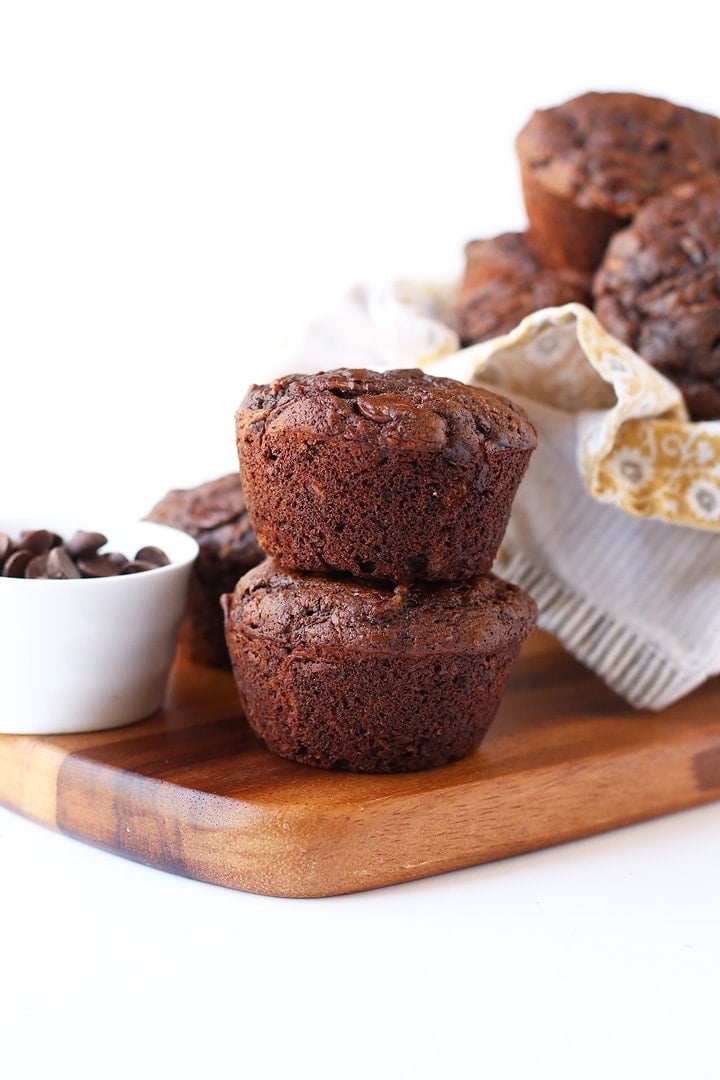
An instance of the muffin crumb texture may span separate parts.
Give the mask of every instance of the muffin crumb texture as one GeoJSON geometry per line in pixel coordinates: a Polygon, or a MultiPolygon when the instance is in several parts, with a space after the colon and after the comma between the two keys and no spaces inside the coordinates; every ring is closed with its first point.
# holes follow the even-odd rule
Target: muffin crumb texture
{"type": "Polygon", "coordinates": [[[241,697],[250,724],[273,752],[302,763],[326,768],[368,772],[404,772],[446,764],[465,756],[479,744],[498,708],[505,683],[521,644],[535,624],[536,609],[532,600],[518,588],[489,575],[461,584],[394,586],[286,571],[275,560],[268,560],[243,577],[233,596],[225,598],[226,631],[241,697]]]}
{"type": "Polygon", "coordinates": [[[537,439],[527,416],[506,399],[489,391],[411,370],[385,372],[342,369],[310,376],[295,375],[250,390],[236,416],[240,469],[250,515],[261,547],[288,567],[327,573],[341,572],[396,581],[465,579],[490,568],[503,535],[514,495],[537,439]]]}

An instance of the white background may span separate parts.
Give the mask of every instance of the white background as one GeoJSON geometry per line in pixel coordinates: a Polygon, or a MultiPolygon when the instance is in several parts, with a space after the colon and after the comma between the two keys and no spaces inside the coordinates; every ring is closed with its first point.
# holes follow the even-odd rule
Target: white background
{"type": "MultiPolygon", "coordinates": [[[[81,511],[90,528],[111,512],[141,516],[168,487],[196,483],[234,468],[233,413],[243,393],[298,326],[358,280],[453,275],[460,270],[465,240],[524,225],[512,140],[534,107],[556,103],[587,89],[635,89],[720,113],[717,18],[709,4],[598,4],[336,3],[32,2],[0,2],[0,501],[3,514],[81,511]]],[[[281,901],[238,894],[167,876],[83,847],[0,811],[0,1073],[9,1080],[69,1072],[84,1076],[411,1077],[717,1077],[717,971],[720,960],[720,809],[710,807],[550,851],[375,893],[326,901],[281,901]]]]}

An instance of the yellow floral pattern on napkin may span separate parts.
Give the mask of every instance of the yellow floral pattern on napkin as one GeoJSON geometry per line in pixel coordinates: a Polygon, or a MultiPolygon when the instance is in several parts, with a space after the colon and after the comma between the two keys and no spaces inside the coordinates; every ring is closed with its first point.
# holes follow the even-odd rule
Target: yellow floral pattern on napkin
{"type": "Polygon", "coordinates": [[[614,504],[631,515],[720,532],[720,420],[690,423],[680,390],[635,353],[604,330],[592,312],[578,303],[532,313],[507,335],[430,361],[430,356],[418,362],[436,372],[468,382],[484,382],[511,396],[515,393],[577,416],[578,464],[585,487],[596,499],[614,504]]]}

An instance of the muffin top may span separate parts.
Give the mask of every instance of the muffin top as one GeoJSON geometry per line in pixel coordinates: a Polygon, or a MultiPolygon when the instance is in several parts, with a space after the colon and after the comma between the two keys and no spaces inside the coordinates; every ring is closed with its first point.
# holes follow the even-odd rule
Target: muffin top
{"type": "Polygon", "coordinates": [[[638,213],[629,227],[614,235],[593,283],[596,314],[609,331],[633,347],[644,358],[676,380],[682,388],[692,394],[711,383],[720,394],[720,177],[684,183],[649,201],[638,213]]]}
{"type": "Polygon", "coordinates": [[[617,216],[630,218],[647,199],[682,180],[720,169],[720,119],[664,100],[632,93],[606,93],[590,92],[551,109],[536,111],[518,136],[516,145],[520,158],[545,188],[562,197],[570,198],[581,208],[602,210],[617,216]]]}
{"type": "Polygon", "coordinates": [[[500,448],[535,448],[536,433],[525,413],[507,399],[488,390],[411,369],[394,370],[381,373],[364,369],[340,369],[311,375],[288,375],[268,385],[251,387],[237,413],[237,432],[240,440],[248,430],[255,434],[307,436],[311,440],[350,440],[413,454],[440,454],[459,463],[470,459],[484,442],[500,448]]]}
{"type": "Polygon", "coordinates": [[[202,551],[208,551],[247,564],[257,563],[263,556],[248,518],[245,498],[239,474],[233,473],[189,489],[175,489],[168,492],[147,515],[147,519],[179,529],[193,536],[198,542],[202,551]]]}
{"type": "Polygon", "coordinates": [[[387,586],[374,582],[311,575],[285,569],[270,558],[246,574],[239,582],[233,595],[222,598],[230,623],[241,623],[244,634],[272,639],[284,646],[296,650],[305,647],[359,653],[418,656],[455,653],[469,649],[481,653],[490,652],[527,634],[536,621],[536,606],[530,597],[516,586],[488,574],[462,583],[387,586]]]}

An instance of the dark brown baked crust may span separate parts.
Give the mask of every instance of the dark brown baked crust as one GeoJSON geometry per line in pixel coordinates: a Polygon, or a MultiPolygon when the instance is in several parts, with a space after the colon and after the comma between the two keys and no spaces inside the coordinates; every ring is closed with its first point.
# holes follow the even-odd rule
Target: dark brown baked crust
{"type": "Polygon", "coordinates": [[[188,533],[198,541],[199,553],[191,575],[186,609],[180,632],[180,640],[193,660],[215,667],[230,668],[230,663],[225,642],[220,596],[233,590],[239,577],[256,565],[264,558],[249,521],[240,477],[237,472],[189,489],[171,490],[147,515],[148,520],[168,525],[188,533]]]}
{"type": "Polygon", "coordinates": [[[497,709],[504,685],[521,644],[535,626],[536,605],[520,588],[488,575],[460,584],[392,586],[349,579],[325,578],[288,571],[269,559],[240,579],[233,595],[224,598],[227,643],[248,722],[274,753],[309,765],[366,772],[402,772],[438,766],[463,757],[479,744],[497,709]]]}
{"type": "Polygon", "coordinates": [[[648,199],[681,181],[720,170],[720,119],[659,99],[632,93],[603,93],[591,92],[553,108],[535,112],[516,139],[532,243],[541,261],[548,266],[569,266],[590,272],[596,268],[612,233],[625,225],[648,199]]]}
{"type": "Polygon", "coordinates": [[[571,269],[556,270],[543,268],[532,250],[525,233],[505,233],[493,238],[471,241],[465,246],[466,267],[458,298],[450,314],[450,323],[456,330],[463,344],[467,345],[490,339],[510,331],[526,316],[539,309],[575,302],[590,304],[590,276],[571,269]]]}
{"type": "Polygon", "coordinates": [[[649,201],[637,214],[630,227],[614,235],[593,284],[596,314],[605,327],[675,382],[684,393],[693,420],[720,418],[720,177],[696,183],[685,183],[649,201]]]}
{"type": "Polygon", "coordinates": [[[526,416],[508,400],[485,390],[410,370],[382,373],[344,369],[310,376],[290,375],[268,386],[252,387],[237,413],[237,435],[240,470],[251,519],[262,548],[289,567],[322,572],[337,571],[398,581],[465,579],[490,568],[502,538],[514,495],[536,443],[535,431],[526,416]]]}

